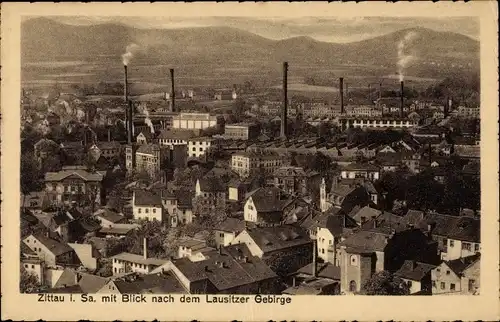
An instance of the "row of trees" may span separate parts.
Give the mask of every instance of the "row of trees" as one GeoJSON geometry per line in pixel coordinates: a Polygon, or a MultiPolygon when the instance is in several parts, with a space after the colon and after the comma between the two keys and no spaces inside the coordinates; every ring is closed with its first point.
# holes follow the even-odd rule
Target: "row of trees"
{"type": "MultiPolygon", "coordinates": [[[[397,171],[384,174],[375,184],[379,191],[383,191],[387,192],[386,206],[390,209],[396,200],[405,200],[409,208],[425,210],[434,210],[452,214],[457,213],[460,209],[465,208],[476,210],[480,210],[480,198],[481,194],[479,177],[464,175],[457,166],[450,165],[444,174],[444,182],[442,183],[436,180],[437,170],[433,169],[426,170],[414,175],[409,174],[406,170],[402,169],[397,171]]],[[[439,176],[443,175],[439,172],[439,176]]]]}

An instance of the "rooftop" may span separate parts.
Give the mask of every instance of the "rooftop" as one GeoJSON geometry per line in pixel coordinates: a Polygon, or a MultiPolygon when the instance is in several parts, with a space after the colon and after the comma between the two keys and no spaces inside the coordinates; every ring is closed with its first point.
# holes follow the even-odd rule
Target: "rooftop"
{"type": "Polygon", "coordinates": [[[269,227],[259,227],[245,230],[264,253],[273,252],[279,250],[302,245],[313,244],[305,230],[292,225],[281,225],[283,226],[269,227]]]}
{"type": "Polygon", "coordinates": [[[150,265],[159,266],[167,262],[168,261],[164,259],[154,258],[145,258],[141,255],[134,254],[125,252],[124,252],[111,257],[111,258],[129,262],[141,264],[146,265],[150,265]]]}
{"type": "Polygon", "coordinates": [[[402,266],[395,274],[397,276],[414,281],[420,281],[437,266],[429,264],[408,260],[406,260],[402,266]]]}
{"type": "Polygon", "coordinates": [[[45,175],[45,181],[49,182],[53,181],[57,182],[69,178],[74,179],[78,179],[86,181],[95,182],[101,182],[104,177],[101,173],[97,172],[90,172],[83,169],[79,167],[70,168],[65,166],[61,171],[57,172],[47,172],[45,175]]]}
{"type": "Polygon", "coordinates": [[[114,280],[114,283],[120,293],[133,294],[181,294],[186,293],[186,291],[174,275],[169,272],[162,272],[162,273],[143,275],[130,275],[114,280]]]}
{"type": "Polygon", "coordinates": [[[247,198],[252,198],[253,203],[255,207],[258,212],[277,212],[281,211],[292,202],[293,202],[294,198],[284,191],[278,188],[274,187],[263,187],[252,191],[247,194],[247,198]]]}
{"type": "Polygon", "coordinates": [[[50,251],[56,256],[66,253],[70,252],[74,252],[72,248],[66,244],[44,236],[40,234],[35,234],[34,237],[50,251]]]}
{"type": "Polygon", "coordinates": [[[134,206],[155,206],[160,207],[162,206],[162,202],[161,197],[157,194],[151,191],[143,190],[135,190],[134,193],[134,206]]]}

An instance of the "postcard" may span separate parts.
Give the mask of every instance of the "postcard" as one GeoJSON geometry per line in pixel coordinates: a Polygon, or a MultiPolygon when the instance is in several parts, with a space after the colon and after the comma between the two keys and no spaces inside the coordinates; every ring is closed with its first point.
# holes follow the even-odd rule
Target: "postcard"
{"type": "Polygon", "coordinates": [[[356,3],[129,3],[8,3],[2,5],[1,102],[2,319],[19,320],[197,320],[201,321],[326,320],[499,320],[498,129],[498,12],[494,1],[462,3],[384,2],[356,3]]]}

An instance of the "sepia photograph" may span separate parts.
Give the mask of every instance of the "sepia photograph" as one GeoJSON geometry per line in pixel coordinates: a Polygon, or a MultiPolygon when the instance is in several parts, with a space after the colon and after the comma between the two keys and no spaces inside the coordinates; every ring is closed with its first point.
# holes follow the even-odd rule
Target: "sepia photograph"
{"type": "Polygon", "coordinates": [[[481,23],[479,15],[421,16],[347,16],[323,15],[282,16],[206,15],[175,15],[159,9],[156,15],[82,14],[22,15],[19,20],[20,71],[19,132],[19,176],[18,209],[10,209],[9,216],[19,216],[18,236],[18,253],[20,294],[37,294],[38,302],[64,302],[69,300],[132,303],[159,302],[198,301],[209,303],[272,303],[281,307],[304,295],[337,298],[348,296],[482,296],[482,273],[482,216],[499,217],[482,207],[482,119],[497,115],[485,113],[481,61],[481,23]]]}

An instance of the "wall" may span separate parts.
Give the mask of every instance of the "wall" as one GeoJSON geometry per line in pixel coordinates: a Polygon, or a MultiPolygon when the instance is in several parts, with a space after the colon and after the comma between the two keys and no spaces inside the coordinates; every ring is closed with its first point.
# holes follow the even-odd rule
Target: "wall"
{"type": "Polygon", "coordinates": [[[113,259],[113,275],[122,273],[135,272],[144,274],[148,274],[152,269],[151,265],[139,264],[121,260],[114,258],[113,259]]]}
{"type": "Polygon", "coordinates": [[[74,249],[80,261],[84,267],[90,270],[96,270],[97,268],[97,259],[93,257],[92,245],[90,244],[84,244],[68,243],[68,247],[69,246],[74,249]]]}
{"type": "Polygon", "coordinates": [[[253,202],[252,197],[249,197],[245,203],[244,208],[244,220],[246,221],[253,222],[257,222],[258,220],[257,211],[253,202]]]}
{"type": "Polygon", "coordinates": [[[460,282],[461,284],[461,293],[463,294],[470,295],[475,293],[476,292],[478,293],[480,289],[480,262],[479,260],[475,262],[475,263],[465,270],[460,282]],[[474,285],[473,289],[469,289],[469,281],[473,280],[473,285],[474,285]]]}
{"type": "Polygon", "coordinates": [[[101,289],[97,291],[97,293],[116,294],[120,294],[119,290],[118,289],[113,281],[109,281],[106,285],[104,285],[101,289]]]}
{"type": "Polygon", "coordinates": [[[223,246],[227,246],[231,244],[231,242],[233,242],[236,236],[235,233],[222,231],[220,230],[216,230],[214,231],[215,237],[215,243],[217,248],[222,245],[223,246]]]}
{"type": "Polygon", "coordinates": [[[352,254],[348,253],[345,249],[341,249],[341,255],[340,262],[341,274],[340,272],[341,280],[341,292],[347,294],[352,294],[349,288],[351,280],[356,283],[356,289],[359,290],[361,286],[360,283],[360,256],[357,254],[352,254]],[[351,262],[354,264],[352,266],[351,262]]]}
{"type": "Polygon", "coordinates": [[[261,258],[263,257],[263,252],[258,245],[257,245],[246,231],[244,231],[237,235],[237,236],[232,243],[233,245],[236,244],[242,243],[246,244],[250,251],[252,255],[261,258]]]}
{"type": "Polygon", "coordinates": [[[24,239],[25,244],[32,250],[34,251],[41,260],[45,261],[46,265],[50,267],[56,265],[56,256],[48,249],[42,244],[38,241],[31,235],[24,239]]]}
{"type": "Polygon", "coordinates": [[[334,237],[328,229],[318,227],[317,230],[316,241],[317,239],[317,249],[318,257],[322,259],[326,262],[334,263],[334,257],[335,257],[333,252],[329,252],[329,250],[334,250],[334,237]]]}
{"type": "Polygon", "coordinates": [[[432,294],[444,294],[449,293],[447,294],[453,293],[458,294],[461,289],[461,283],[460,278],[444,263],[440,263],[442,264],[432,270],[431,274],[432,284],[432,294]],[[451,289],[451,283],[455,284],[455,289],[453,292],[451,289]],[[445,289],[441,288],[441,283],[444,283],[444,288],[445,289]]]}
{"type": "Polygon", "coordinates": [[[45,281],[45,266],[44,262],[36,263],[29,261],[23,262],[25,261],[21,261],[21,264],[28,273],[33,274],[36,276],[40,284],[43,285],[45,281]]]}
{"type": "Polygon", "coordinates": [[[141,219],[162,221],[162,208],[160,207],[135,206],[134,206],[133,209],[133,215],[134,219],[140,220],[141,219]]]}
{"type": "Polygon", "coordinates": [[[474,255],[475,254],[480,251],[480,244],[478,243],[473,243],[465,242],[466,243],[470,245],[470,250],[464,249],[462,249],[464,242],[456,240],[449,239],[448,241],[446,254],[443,254],[443,260],[447,260],[447,261],[461,258],[474,255]],[[478,247],[477,249],[476,251],[476,247],[478,247]]]}
{"type": "Polygon", "coordinates": [[[44,281],[45,279],[45,285],[49,287],[49,288],[53,288],[56,284],[59,279],[63,273],[65,271],[62,269],[46,269],[45,272],[44,281]]]}
{"type": "Polygon", "coordinates": [[[229,200],[238,201],[238,188],[233,187],[229,187],[229,196],[228,198],[229,200]]]}
{"type": "Polygon", "coordinates": [[[410,294],[416,293],[422,290],[420,281],[418,281],[406,279],[403,278],[402,280],[406,283],[412,282],[411,283],[411,287],[410,285],[409,290],[410,294]]]}

